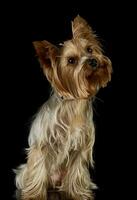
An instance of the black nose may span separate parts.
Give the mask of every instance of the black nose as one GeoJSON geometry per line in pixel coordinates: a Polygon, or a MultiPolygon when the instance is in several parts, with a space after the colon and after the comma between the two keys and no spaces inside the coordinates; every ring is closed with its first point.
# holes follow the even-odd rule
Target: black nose
{"type": "Polygon", "coordinates": [[[90,59],[87,60],[87,61],[90,66],[94,69],[96,69],[98,66],[98,61],[94,58],[90,59]]]}

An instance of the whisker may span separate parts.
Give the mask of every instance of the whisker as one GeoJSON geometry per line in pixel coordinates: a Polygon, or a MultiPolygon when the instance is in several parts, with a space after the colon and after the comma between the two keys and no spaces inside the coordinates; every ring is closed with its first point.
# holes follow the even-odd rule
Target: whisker
{"type": "Polygon", "coordinates": [[[92,104],[93,112],[97,115],[95,116],[100,116],[100,115],[96,110],[95,106],[93,105],[92,104]]]}
{"type": "Polygon", "coordinates": [[[93,100],[93,103],[96,99],[102,103],[104,103],[104,101],[100,98],[96,96],[95,96],[93,100]]]}

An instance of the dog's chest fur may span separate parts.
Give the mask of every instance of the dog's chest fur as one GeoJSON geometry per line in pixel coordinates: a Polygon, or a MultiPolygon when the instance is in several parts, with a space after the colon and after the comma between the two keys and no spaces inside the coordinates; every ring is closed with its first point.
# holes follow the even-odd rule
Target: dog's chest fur
{"type": "Polygon", "coordinates": [[[50,152],[54,158],[54,165],[56,160],[56,162],[61,164],[64,160],[68,158],[71,151],[83,151],[87,149],[94,139],[93,135],[94,133],[94,127],[92,117],[92,113],[91,102],[84,100],[72,100],[74,99],[67,100],[63,100],[54,94],[41,108],[34,121],[30,132],[29,141],[29,145],[35,144],[36,141],[38,145],[43,141],[43,145],[48,145],[51,151],[50,152]]]}

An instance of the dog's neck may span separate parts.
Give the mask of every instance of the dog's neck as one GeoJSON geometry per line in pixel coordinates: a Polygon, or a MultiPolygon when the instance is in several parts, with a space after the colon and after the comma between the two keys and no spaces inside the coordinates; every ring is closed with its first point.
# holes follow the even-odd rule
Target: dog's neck
{"type": "Polygon", "coordinates": [[[68,100],[72,101],[76,101],[74,100],[78,101],[87,100],[88,101],[92,101],[92,98],[90,97],[84,97],[86,98],[82,97],[84,98],[80,97],[68,97],[60,95],[55,92],[55,96],[61,101],[66,101],[64,100],[70,101],[68,100]]]}
{"type": "Polygon", "coordinates": [[[59,110],[60,116],[57,117],[61,118],[60,117],[65,119],[67,115],[68,116],[71,116],[69,120],[67,121],[70,121],[72,124],[72,120],[78,119],[80,115],[80,119],[83,119],[83,121],[87,120],[87,118],[91,118],[88,115],[88,113],[93,113],[92,110],[92,100],[89,98],[67,98],[61,97],[56,93],[54,93],[53,96],[53,101],[55,101],[56,102],[57,110],[59,110]]]}

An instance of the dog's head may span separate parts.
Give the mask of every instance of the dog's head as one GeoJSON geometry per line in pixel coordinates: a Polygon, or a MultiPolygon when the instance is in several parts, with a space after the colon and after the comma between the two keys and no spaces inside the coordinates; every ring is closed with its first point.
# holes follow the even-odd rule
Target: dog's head
{"type": "Polygon", "coordinates": [[[104,55],[99,42],[91,27],[87,23],[84,19],[79,16],[77,16],[72,23],[72,32],[73,36],[71,40],[66,41],[62,44],[60,48],[58,48],[54,45],[46,41],[37,41],[33,43],[40,61],[42,67],[45,75],[50,82],[55,91],[61,96],[65,98],[86,98],[94,96],[101,87],[105,87],[111,79],[111,75],[112,69],[111,62],[108,57],[104,55]]]}

